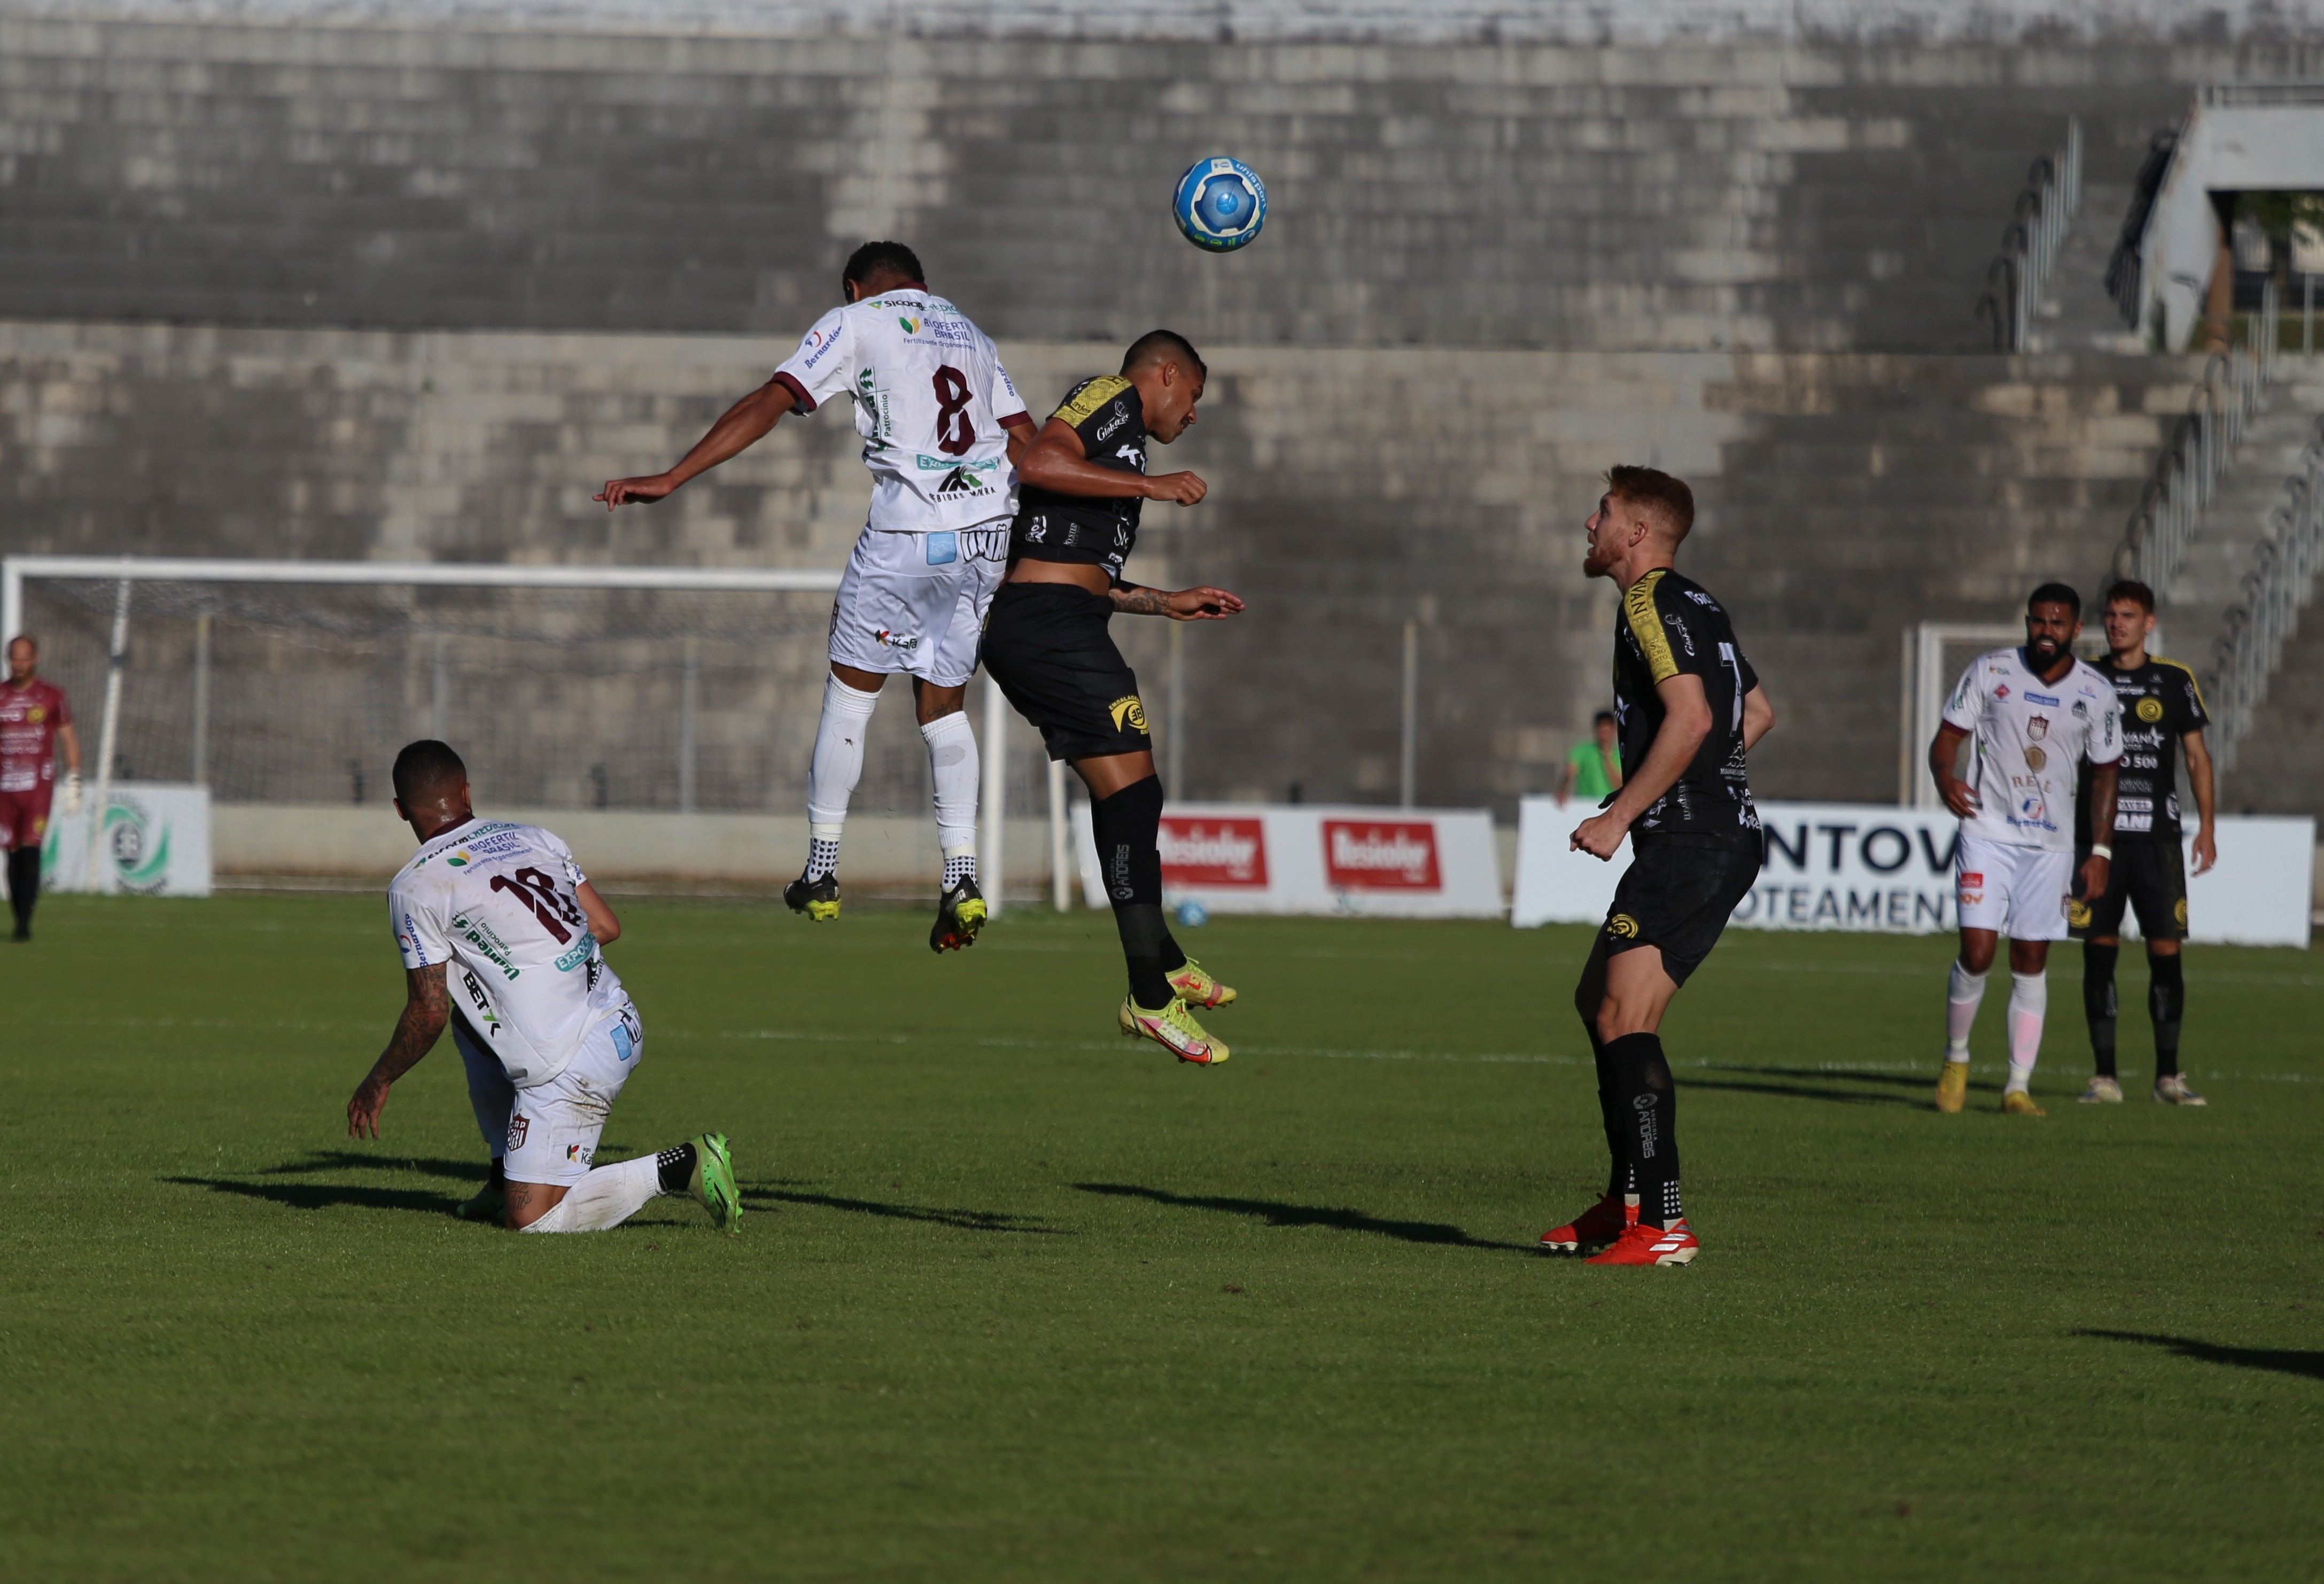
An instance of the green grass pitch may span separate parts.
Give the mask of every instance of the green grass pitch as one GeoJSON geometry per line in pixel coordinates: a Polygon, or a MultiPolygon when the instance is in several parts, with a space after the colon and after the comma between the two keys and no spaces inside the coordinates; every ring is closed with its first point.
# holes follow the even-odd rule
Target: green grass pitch
{"type": "MultiPolygon", "coordinates": [[[[629,901],[613,957],[644,1013],[646,1054],[606,1137],[608,1160],[718,1127],[733,1134],[751,1212],[733,1241],[677,1198],[610,1235],[523,1239],[452,1220],[483,1159],[449,1042],[397,1088],[378,1145],[344,1137],[344,1101],[391,1027],[402,989],[380,901],[338,897],[146,903],[59,898],[43,903],[39,940],[0,958],[0,1576],[11,1579],[2153,1579],[2312,1578],[2324,1468],[2324,1214],[2317,1207],[2324,971],[2313,953],[2209,949],[2190,954],[2188,1062],[2208,1110],[2151,1105],[2144,1018],[2126,1016],[2126,1106],[2072,1105],[2088,1067],[2070,949],[2055,968],[2041,1121],[1997,1116],[2000,1002],[1989,996],[1969,1114],[1930,1109],[1946,941],[1730,933],[1670,1018],[1689,1206],[1706,1253],[1691,1271],[1591,1269],[1530,1247],[1603,1181],[1592,1078],[1568,998],[1587,932],[1381,922],[1218,920],[1188,941],[1245,999],[1215,1018],[1235,1059],[1205,1073],[1112,1035],[1120,964],[1103,916],[1012,914],[964,957],[934,958],[918,912],[864,912],[819,929],[770,907],[629,901]]],[[[2134,952],[2122,1000],[2144,1006],[2134,952]]]]}

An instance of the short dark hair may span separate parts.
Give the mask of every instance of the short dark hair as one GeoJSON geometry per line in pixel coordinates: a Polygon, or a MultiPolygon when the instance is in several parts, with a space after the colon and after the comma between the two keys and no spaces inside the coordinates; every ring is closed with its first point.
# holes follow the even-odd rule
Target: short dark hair
{"type": "Polygon", "coordinates": [[[455,788],[467,778],[465,763],[449,745],[435,739],[415,741],[401,750],[392,767],[392,780],[395,797],[409,806],[426,796],[449,787],[455,788]]]}
{"type": "Polygon", "coordinates": [[[19,632],[8,640],[6,647],[11,649],[16,642],[23,642],[31,647],[37,657],[39,650],[38,640],[30,632],[19,632]]]}
{"type": "Polygon", "coordinates": [[[1124,375],[1144,362],[1180,359],[1190,364],[1199,379],[1207,382],[1207,365],[1190,343],[1184,336],[1166,328],[1157,328],[1139,337],[1125,353],[1120,370],[1124,375]]]}
{"type": "Polygon", "coordinates": [[[2025,606],[2028,613],[2038,604],[2051,603],[2063,603],[2069,606],[2075,619],[2079,620],[2081,612],[2081,601],[2078,592],[2070,586],[2052,580],[2036,587],[2028,597],[2025,606]]]}
{"type": "Polygon", "coordinates": [[[877,276],[894,273],[915,284],[925,284],[925,274],[917,254],[908,245],[892,240],[864,243],[852,253],[844,269],[843,281],[868,286],[877,276]]]}
{"type": "Polygon", "coordinates": [[[1683,481],[1660,470],[1628,465],[1616,465],[1605,474],[1609,495],[1635,506],[1649,508],[1661,518],[1674,544],[1683,539],[1691,530],[1695,510],[1692,489],[1683,481]]]}
{"type": "Polygon", "coordinates": [[[1600,710],[1593,716],[1593,729],[1597,724],[1617,723],[1617,717],[1611,710],[1600,710]]]}
{"type": "Polygon", "coordinates": [[[2151,587],[2143,582],[2130,579],[2120,579],[2112,585],[2106,593],[2104,603],[2110,604],[2118,601],[2135,603],[2149,614],[2154,613],[2156,607],[2155,595],[2151,587]]]}

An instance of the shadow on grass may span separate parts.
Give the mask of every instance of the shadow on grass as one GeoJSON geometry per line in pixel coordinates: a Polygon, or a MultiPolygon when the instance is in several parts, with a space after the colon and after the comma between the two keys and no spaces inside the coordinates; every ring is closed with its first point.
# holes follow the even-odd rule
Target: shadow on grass
{"type": "Polygon", "coordinates": [[[293,1175],[331,1171],[358,1170],[413,1172],[435,1177],[481,1183],[489,1171],[489,1164],[483,1161],[461,1161],[435,1157],[415,1157],[339,1149],[310,1151],[303,1160],[291,1161],[265,1169],[260,1175],[272,1176],[293,1175]]]}
{"type": "Polygon", "coordinates": [[[1908,1099],[1903,1095],[1815,1087],[1794,1083],[1755,1082],[1723,1082],[1680,1075],[1678,1085],[1682,1093],[1691,1091],[1708,1091],[1821,1101],[1849,1105],[1898,1105],[1924,1110],[1932,1109],[1927,1101],[1908,1099]]]}
{"type": "Polygon", "coordinates": [[[742,1195],[746,1207],[764,1208],[772,1203],[799,1204],[885,1218],[930,1223],[960,1229],[1021,1234],[1072,1236],[1071,1230],[1037,1224],[1029,1218],[1001,1212],[896,1204],[835,1195],[761,1187],[744,1187],[742,1195]]]}
{"type": "Polygon", "coordinates": [[[1350,1209],[1307,1206],[1252,1199],[1182,1195],[1141,1185],[1084,1183],[1073,1184],[1080,1192],[1117,1197],[1143,1199],[1160,1204],[1255,1217],[1278,1227],[1318,1227],[1381,1236],[1412,1243],[1526,1253],[1536,1253],[1534,1246],[1477,1239],[1452,1224],[1387,1220],[1350,1209]]]}
{"type": "Polygon", "coordinates": [[[2181,1358],[2324,1380],[2324,1350],[2270,1349],[2225,1346],[2181,1337],[2079,1327],[2070,1334],[2165,1348],[2181,1358]]]}
{"type": "Polygon", "coordinates": [[[346,1205],[370,1209],[410,1211],[449,1216],[462,1199],[420,1190],[305,1183],[271,1183],[193,1177],[167,1177],[160,1180],[175,1184],[207,1188],[214,1192],[260,1200],[297,1210],[312,1211],[346,1205]]]}
{"type": "MultiPolygon", "coordinates": [[[[1932,1062],[1926,1073],[1901,1073],[1849,1069],[1842,1067],[1813,1069],[1781,1066],[1751,1066],[1737,1064],[1708,1063],[1702,1070],[1722,1073],[1786,1079],[1837,1080],[1927,1091],[1933,1090],[1937,1069],[1932,1062]]],[[[1969,1088],[1997,1091],[2001,1085],[1990,1080],[1971,1081],[1969,1088]]]]}

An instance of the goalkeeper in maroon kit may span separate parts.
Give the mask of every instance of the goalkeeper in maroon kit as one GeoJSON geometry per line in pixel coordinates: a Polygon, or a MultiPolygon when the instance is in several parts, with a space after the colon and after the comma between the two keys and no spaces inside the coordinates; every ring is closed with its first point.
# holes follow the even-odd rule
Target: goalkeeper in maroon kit
{"type": "Polygon", "coordinates": [[[78,810],[80,756],[69,704],[63,691],[37,677],[38,648],[32,637],[18,634],[7,645],[8,679],[0,686],[0,848],[6,852],[6,881],[14,919],[14,940],[27,941],[41,877],[42,855],[56,787],[57,750],[60,743],[65,753],[64,813],[78,810]]]}

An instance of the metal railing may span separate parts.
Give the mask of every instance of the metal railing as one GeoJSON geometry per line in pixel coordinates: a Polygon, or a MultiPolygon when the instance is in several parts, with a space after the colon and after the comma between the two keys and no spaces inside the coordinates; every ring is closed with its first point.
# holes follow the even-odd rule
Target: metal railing
{"type": "Polygon", "coordinates": [[[2065,144],[2057,154],[2041,156],[2030,167],[2026,185],[2014,203],[2011,221],[2002,235],[2002,251],[1988,268],[1986,291],[1979,297],[1974,312],[1992,323],[1995,351],[2024,352],[2028,346],[2031,323],[2039,309],[2074,214],[2079,210],[2081,189],[2082,139],[2078,118],[2069,118],[2065,144]]]}
{"type": "Polygon", "coordinates": [[[2255,548],[2254,566],[2241,582],[2242,602],[2228,612],[2212,651],[2212,671],[2206,682],[2213,717],[2212,751],[2222,772],[2233,767],[2236,748],[2266,695],[2287,641],[2297,633],[2300,610],[2306,603],[2324,550],[2324,420],[2301,455],[2300,470],[2285,479],[2281,501],[2269,514],[2269,534],[2255,548]]]}
{"type": "Polygon", "coordinates": [[[2241,441],[2274,369],[2279,323],[2276,289],[2272,280],[2264,286],[2261,309],[2247,320],[2246,345],[2209,357],[2201,381],[2149,477],[2113,559],[2116,576],[2143,580],[2160,591],[2178,575],[2235,446],[2241,441]]]}

